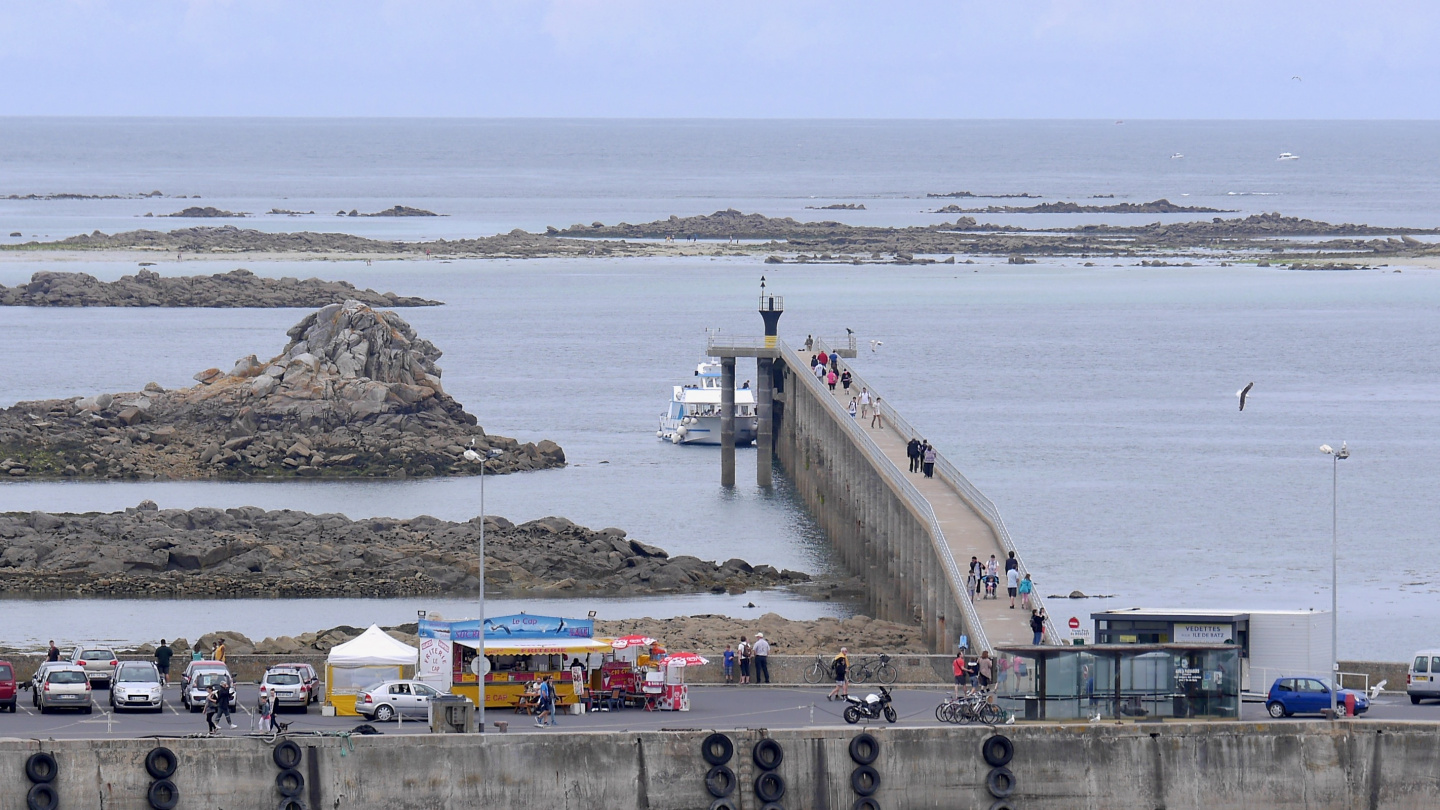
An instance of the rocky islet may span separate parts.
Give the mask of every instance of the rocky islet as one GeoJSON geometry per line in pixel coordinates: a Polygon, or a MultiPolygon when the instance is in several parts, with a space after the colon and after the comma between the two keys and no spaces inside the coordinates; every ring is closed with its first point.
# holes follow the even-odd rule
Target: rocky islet
{"type": "Polygon", "coordinates": [[[87,273],[44,271],[33,273],[30,283],[7,287],[0,285],[0,306],[107,307],[293,308],[313,308],[353,300],[372,306],[414,307],[443,305],[438,301],[358,289],[348,282],[313,278],[302,280],[291,277],[273,278],[259,276],[243,267],[229,272],[203,276],[167,276],[145,269],[112,282],[102,281],[87,273]]]}
{"type": "MultiPolygon", "coordinates": [[[[122,512],[73,514],[0,513],[0,589],[15,595],[222,597],[398,597],[476,592],[481,518],[456,523],[431,517],[350,519],[344,515],[255,508],[160,509],[150,501],[122,512]]],[[[487,592],[495,596],[632,595],[743,591],[811,582],[807,574],[732,559],[719,564],[690,556],[672,556],[662,549],[630,538],[620,529],[591,530],[554,516],[517,525],[496,516],[485,517],[487,592]]]]}
{"type": "Polygon", "coordinates": [[[526,443],[487,434],[440,383],[439,349],[419,336],[398,314],[353,301],[321,307],[287,332],[290,342],[280,354],[263,363],[254,354],[239,359],[228,372],[213,367],[195,375],[198,386],[170,391],[152,382],[137,392],[18,403],[0,411],[0,475],[9,478],[57,478],[166,479],[284,477],[397,477],[477,474],[481,465],[464,458],[469,448],[496,456],[483,463],[491,474],[543,469],[564,465],[564,451],[553,442],[526,443]]]}

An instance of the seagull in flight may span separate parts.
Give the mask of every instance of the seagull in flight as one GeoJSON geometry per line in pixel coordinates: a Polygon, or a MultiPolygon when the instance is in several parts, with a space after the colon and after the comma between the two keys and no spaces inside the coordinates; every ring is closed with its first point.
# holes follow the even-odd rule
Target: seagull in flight
{"type": "Polygon", "coordinates": [[[1253,387],[1254,383],[1253,381],[1237,392],[1237,396],[1240,400],[1239,405],[1239,410],[1243,412],[1249,392],[1253,387]]]}
{"type": "Polygon", "coordinates": [[[1303,83],[1303,79],[1299,76],[1291,76],[1292,80],[1298,81],[1302,81],[1303,83]]]}
{"type": "Polygon", "coordinates": [[[876,352],[879,346],[883,346],[883,342],[878,340],[871,340],[869,341],[872,352],[876,352]]]}

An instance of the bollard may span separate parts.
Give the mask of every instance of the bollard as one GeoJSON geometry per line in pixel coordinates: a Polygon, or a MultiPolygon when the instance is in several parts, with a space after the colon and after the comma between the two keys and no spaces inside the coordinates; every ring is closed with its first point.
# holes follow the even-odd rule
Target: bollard
{"type": "Polygon", "coordinates": [[[509,721],[495,721],[494,725],[500,734],[508,733],[509,721]]]}

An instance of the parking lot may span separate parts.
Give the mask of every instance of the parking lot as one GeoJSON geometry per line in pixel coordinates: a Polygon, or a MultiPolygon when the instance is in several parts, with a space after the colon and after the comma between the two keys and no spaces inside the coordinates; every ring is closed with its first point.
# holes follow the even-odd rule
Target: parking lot
{"type": "MultiPolygon", "coordinates": [[[[558,733],[578,731],[631,731],[673,728],[784,728],[843,725],[839,704],[825,701],[826,690],[818,687],[743,687],[691,687],[691,712],[647,712],[639,709],[560,716],[558,726],[542,729],[533,726],[533,718],[505,709],[491,709],[486,714],[492,732],[496,721],[509,723],[509,733],[558,733]]],[[[64,710],[42,715],[31,706],[29,691],[21,691],[16,714],[0,713],[0,738],[89,738],[205,735],[207,725],[202,713],[188,713],[179,703],[179,688],[173,685],[165,690],[165,706],[163,712],[110,712],[106,690],[94,690],[94,710],[90,715],[64,710]]],[[[948,689],[895,689],[893,703],[900,717],[898,725],[938,726],[933,711],[948,689]]],[[[1413,706],[1403,693],[1380,696],[1364,718],[1440,722],[1440,702],[1413,706]]],[[[367,721],[358,717],[324,717],[315,704],[305,712],[289,708],[278,716],[294,732],[346,732],[367,721]]],[[[258,688],[254,683],[237,685],[238,705],[233,717],[237,729],[222,728],[221,735],[242,736],[255,731],[258,688]]],[[[428,723],[421,716],[397,722],[371,724],[385,734],[428,733],[428,723]]],[[[1270,721],[1262,703],[1245,703],[1242,714],[1243,720],[1270,721]]],[[[1317,717],[1295,717],[1283,722],[1321,722],[1317,717]]]]}

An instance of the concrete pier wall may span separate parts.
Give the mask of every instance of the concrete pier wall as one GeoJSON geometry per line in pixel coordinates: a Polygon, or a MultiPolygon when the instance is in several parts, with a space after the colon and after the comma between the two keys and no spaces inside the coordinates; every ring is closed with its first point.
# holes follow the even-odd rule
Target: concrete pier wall
{"type": "MultiPolygon", "coordinates": [[[[1440,776],[1440,728],[1431,723],[1344,722],[1206,723],[1011,726],[1001,730],[1014,742],[1012,805],[1036,810],[1143,808],[1225,810],[1245,808],[1431,810],[1440,776]]],[[[396,808],[543,807],[549,810],[688,810],[710,807],[701,748],[706,729],[665,732],[459,735],[301,738],[304,806],[315,808],[396,808]]],[[[271,746],[257,738],[153,740],[0,740],[0,807],[25,807],[24,760],[38,750],[52,754],[58,761],[60,806],[130,810],[147,808],[145,753],[161,744],[178,754],[179,807],[270,810],[279,804],[271,746]]],[[[990,807],[981,742],[993,732],[983,727],[907,728],[902,725],[870,729],[879,742],[877,802],[884,808],[990,807]]],[[[756,810],[752,746],[764,736],[783,747],[784,806],[793,810],[840,810],[854,806],[848,744],[860,727],[732,731],[739,809],[756,810]]]]}
{"type": "Polygon", "coordinates": [[[952,583],[936,537],[922,511],[881,471],[890,465],[865,446],[854,419],[838,409],[800,363],[798,354],[788,350],[775,365],[778,382],[775,454],[845,565],[867,583],[867,612],[878,618],[920,624],[932,651],[949,653],[962,632],[974,639],[982,637],[962,607],[964,583],[952,583]]]}

